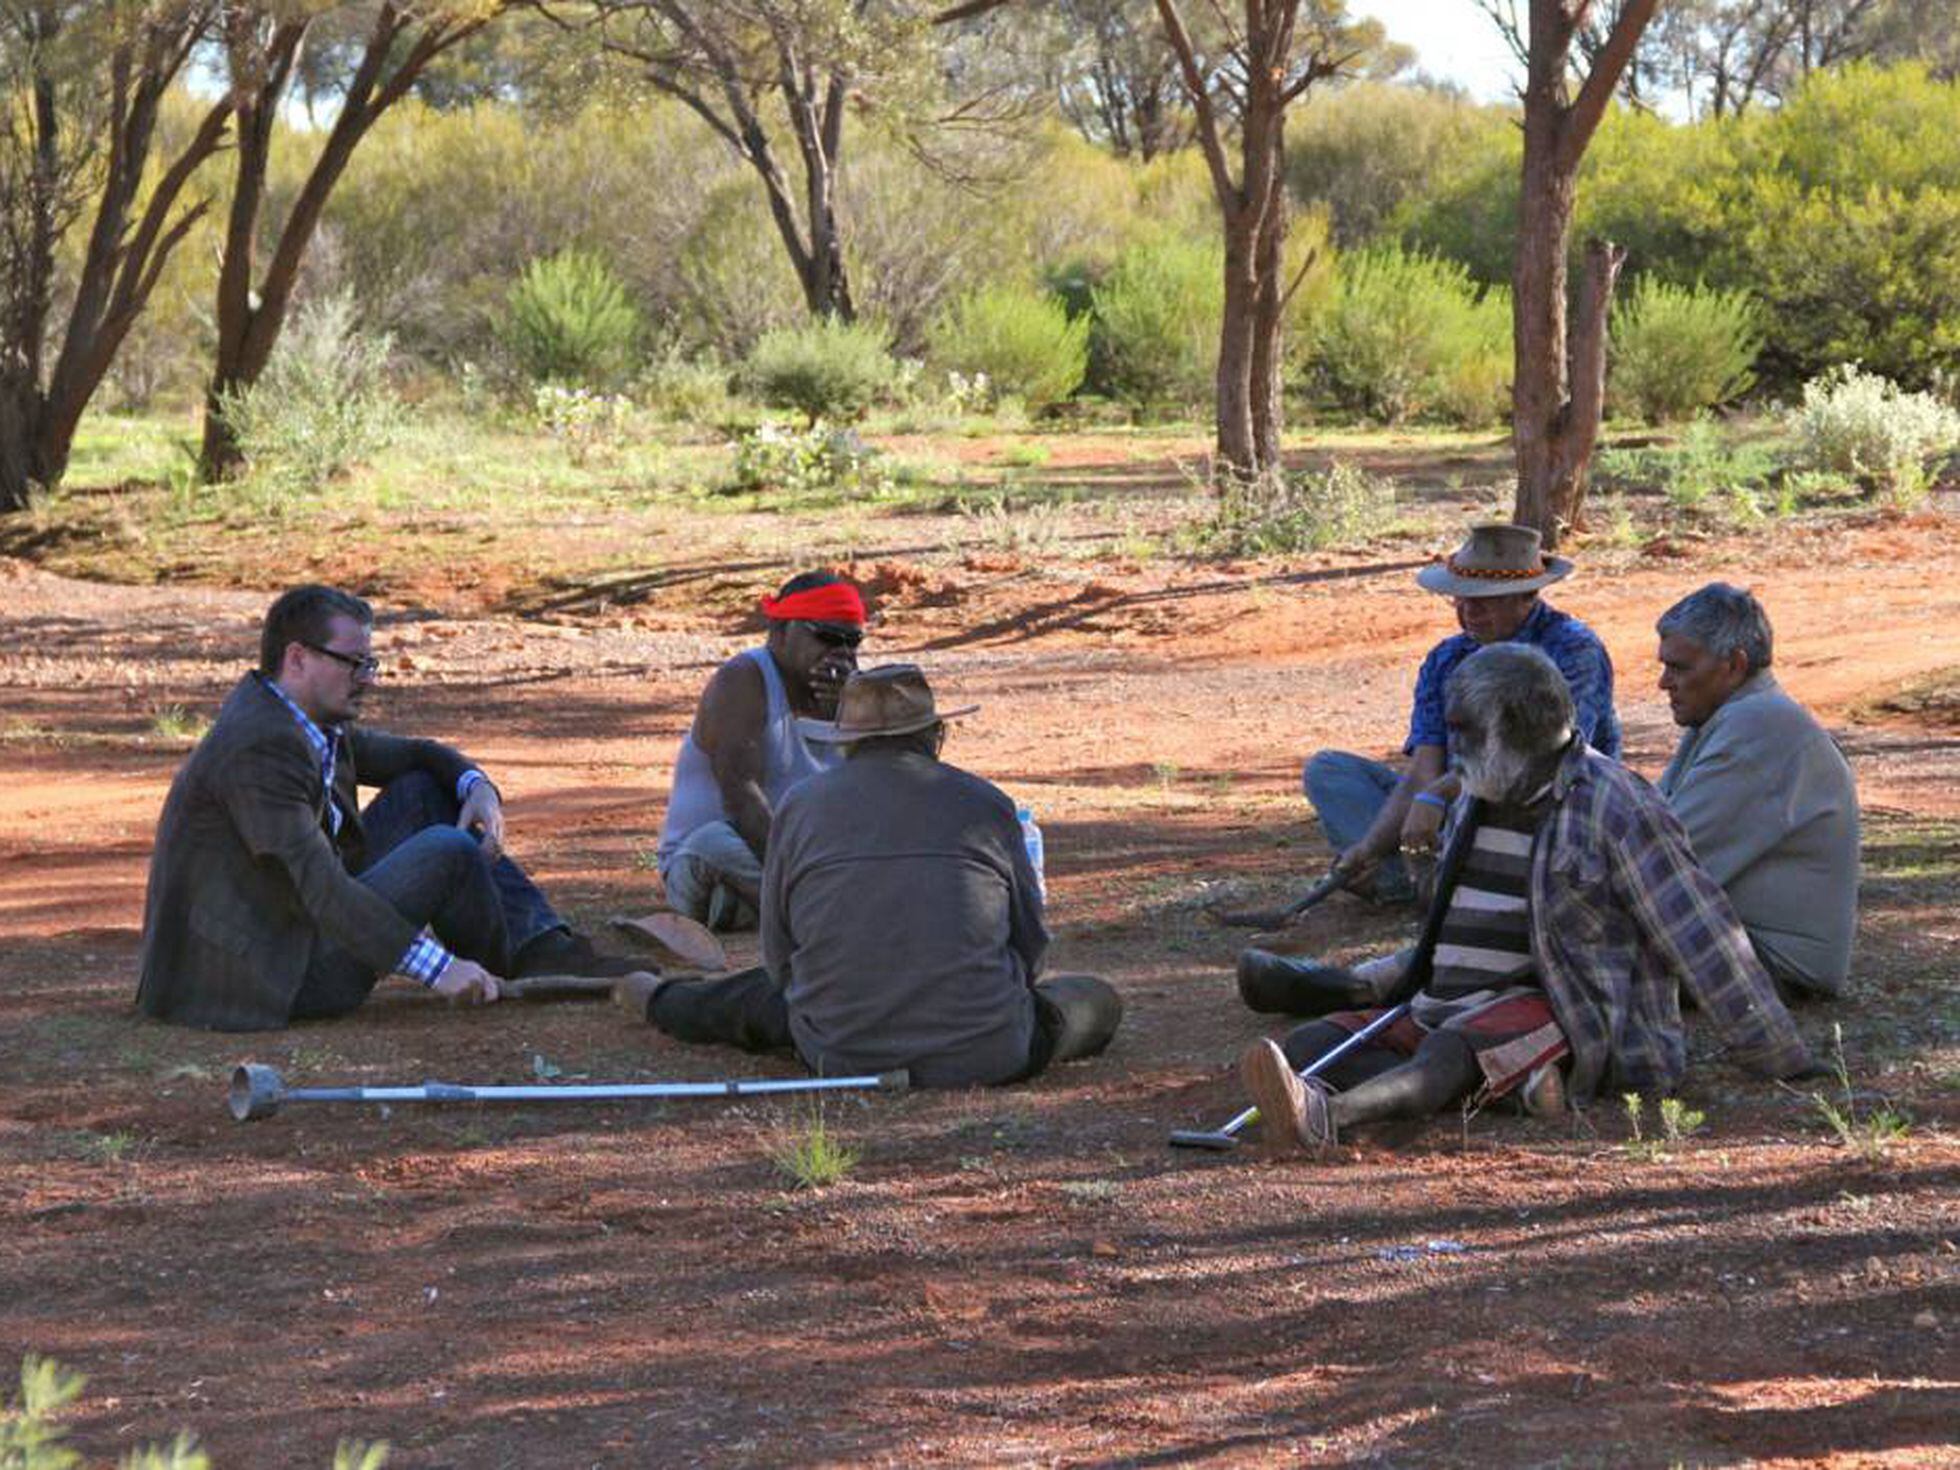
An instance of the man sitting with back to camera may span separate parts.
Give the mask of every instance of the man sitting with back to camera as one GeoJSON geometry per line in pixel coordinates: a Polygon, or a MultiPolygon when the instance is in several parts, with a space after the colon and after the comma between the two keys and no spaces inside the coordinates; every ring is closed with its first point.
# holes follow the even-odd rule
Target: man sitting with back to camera
{"type": "Polygon", "coordinates": [[[1463,780],[1423,937],[1399,975],[1368,978],[1340,967],[1305,965],[1265,1008],[1321,1017],[1276,1042],[1258,1041],[1241,1056],[1241,1076],[1261,1114],[1269,1152],[1323,1151],[1349,1127],[1383,1120],[1427,1117],[1460,1099],[1484,1101],[1519,1091],[1529,1112],[1546,1112],[1605,1089],[1663,1095],[1675,1091],[1687,1063],[1679,993],[1685,988],[1739,1063],[1765,1077],[1786,1078],[1809,1068],[1808,1051],[1721,889],[1697,863],[1681,825],[1654,788],[1578,738],[1568,681],[1543,652],[1504,644],[1477,651],[1450,676],[1446,713],[1463,780]],[[1407,1015],[1312,1079],[1296,1075],[1406,997],[1407,1015]]]}
{"type": "Polygon", "coordinates": [[[803,720],[831,718],[842,684],[854,670],[867,616],[856,587],[828,573],[804,573],[787,580],[777,595],[760,601],[770,627],[765,642],[726,661],[710,679],[678,756],[656,859],[669,903],[676,912],[721,931],[753,926],[759,906],[762,871],[777,810],[792,786],[838,762],[833,748],[805,739],[803,720]]]}
{"type": "Polygon", "coordinates": [[[1825,728],[1781,688],[1771,670],[1772,633],[1765,611],[1749,591],[1713,582],[1676,603],[1658,620],[1660,684],[1683,735],[1658,787],[1681,820],[1703,867],[1722,885],[1767,969],[1788,994],[1837,997],[1847,983],[1855,930],[1860,849],[1859,808],[1852,771],[1825,728]]]}
{"type": "Polygon", "coordinates": [[[941,712],[920,669],[900,663],[860,673],[845,683],[835,723],[811,736],[844,749],[846,761],[797,785],[776,811],[761,887],[762,968],[698,980],[631,977],[617,991],[622,1007],[682,1041],[729,1043],[755,1052],[793,1047],[807,1066],[826,1076],[906,1069],[919,1087],[1003,1084],[1033,1077],[1051,1064],[1101,1052],[1121,1021],[1121,997],[1105,981],[1089,975],[1040,976],[1047,943],[1041,894],[1012,801],[994,785],[940,760],[947,724],[974,707],[941,712]]]}
{"type": "Polygon", "coordinates": [[[369,730],[355,721],[380,669],[372,650],[373,615],[366,601],[338,589],[310,584],[282,593],[263,618],[258,668],[242,678],[173,782],[161,815],[148,880],[137,1004],[149,1015],[181,1024],[223,1030],[267,1029],[353,1011],[387,973],[401,974],[456,1002],[494,1002],[501,977],[552,974],[618,976],[642,967],[597,955],[585,937],[573,933],[521,868],[503,853],[504,821],[499,791],[469,759],[448,745],[369,730]],[[357,799],[362,784],[383,788],[364,809],[357,799]]]}

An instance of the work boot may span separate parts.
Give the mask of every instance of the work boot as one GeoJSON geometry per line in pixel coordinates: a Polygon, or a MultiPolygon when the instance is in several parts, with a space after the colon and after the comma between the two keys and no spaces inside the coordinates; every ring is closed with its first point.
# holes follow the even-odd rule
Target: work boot
{"type": "Polygon", "coordinates": [[[1242,1081],[1260,1115],[1263,1152],[1269,1157],[1280,1157],[1303,1151],[1313,1155],[1322,1155],[1338,1141],[1326,1085],[1317,1077],[1303,1078],[1293,1070],[1280,1047],[1268,1038],[1252,1044],[1241,1056],[1239,1068],[1242,1081]]]}
{"type": "Polygon", "coordinates": [[[562,926],[543,932],[525,943],[512,959],[512,978],[546,975],[570,975],[606,978],[617,978],[648,969],[645,960],[600,955],[587,937],[562,926]]]}
{"type": "Polygon", "coordinates": [[[1368,1008],[1378,1003],[1374,985],[1350,969],[1284,956],[1255,947],[1240,952],[1237,968],[1238,985],[1243,1002],[1255,1012],[1317,1017],[1341,1010],[1368,1008]]]}

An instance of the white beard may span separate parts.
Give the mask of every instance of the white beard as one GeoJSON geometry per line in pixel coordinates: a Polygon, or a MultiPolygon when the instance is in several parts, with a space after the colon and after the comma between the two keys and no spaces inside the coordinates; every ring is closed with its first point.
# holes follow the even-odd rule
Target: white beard
{"type": "Polygon", "coordinates": [[[1491,741],[1488,748],[1475,756],[1463,755],[1461,767],[1464,788],[1471,796],[1488,802],[1499,803],[1521,799],[1534,782],[1533,763],[1530,758],[1491,741]]]}

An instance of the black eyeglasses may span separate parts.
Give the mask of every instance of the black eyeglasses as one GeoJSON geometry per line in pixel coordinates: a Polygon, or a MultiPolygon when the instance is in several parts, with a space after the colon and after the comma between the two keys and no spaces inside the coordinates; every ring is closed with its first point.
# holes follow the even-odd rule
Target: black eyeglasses
{"type": "Polygon", "coordinates": [[[815,623],[808,623],[807,627],[812,636],[829,647],[856,649],[862,642],[865,633],[860,629],[815,623]]]}
{"type": "Polygon", "coordinates": [[[374,678],[378,672],[380,662],[371,655],[364,656],[354,655],[302,640],[302,645],[347,667],[356,677],[370,679],[374,678]]]}

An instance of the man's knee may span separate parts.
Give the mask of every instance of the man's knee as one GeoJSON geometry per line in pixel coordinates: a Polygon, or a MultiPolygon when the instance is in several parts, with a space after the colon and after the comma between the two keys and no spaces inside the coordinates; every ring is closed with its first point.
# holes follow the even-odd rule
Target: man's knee
{"type": "Polygon", "coordinates": [[[476,837],[472,834],[452,826],[427,826],[411,838],[405,848],[412,848],[414,862],[427,864],[441,872],[452,887],[473,880],[478,871],[488,869],[490,861],[476,837]]]}

